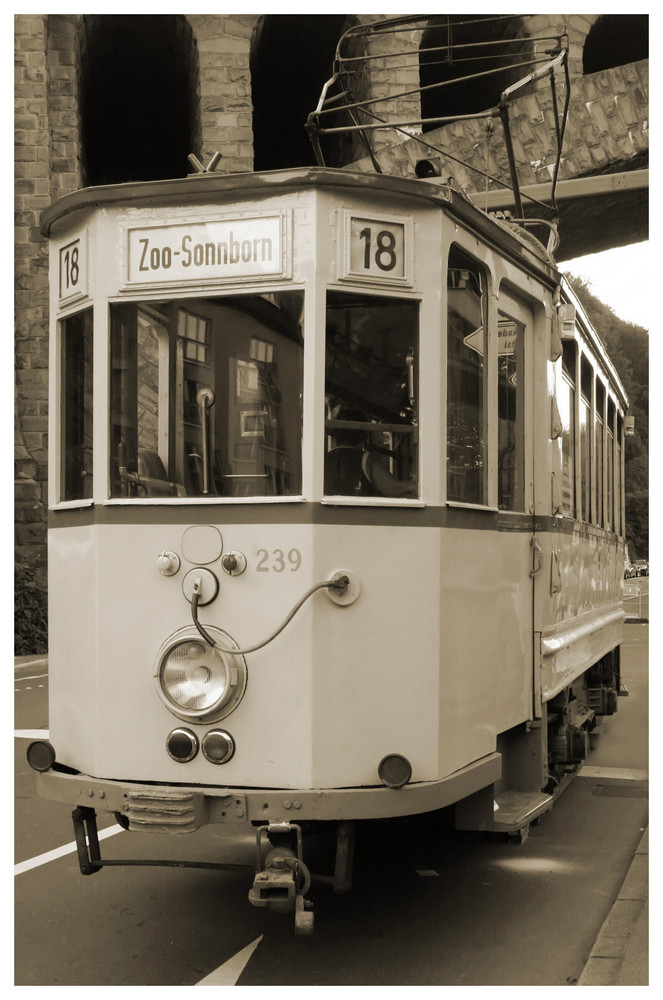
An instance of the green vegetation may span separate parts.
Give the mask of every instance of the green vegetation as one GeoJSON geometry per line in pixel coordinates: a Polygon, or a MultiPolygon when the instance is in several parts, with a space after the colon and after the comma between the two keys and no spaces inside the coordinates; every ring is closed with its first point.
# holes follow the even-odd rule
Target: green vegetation
{"type": "Polygon", "coordinates": [[[648,425],[649,417],[648,382],[649,368],[649,335],[647,329],[622,320],[606,305],[597,298],[583,280],[566,273],[566,277],[582,303],[592,324],[604,343],[629,398],[629,414],[635,418],[635,435],[626,438],[625,457],[626,535],[631,560],[649,557],[648,523],[649,519],[648,425]]]}
{"type": "Polygon", "coordinates": [[[47,593],[45,587],[40,587],[30,566],[18,563],[15,567],[15,601],[14,605],[15,619],[15,656],[47,654],[48,642],[47,593]]]}

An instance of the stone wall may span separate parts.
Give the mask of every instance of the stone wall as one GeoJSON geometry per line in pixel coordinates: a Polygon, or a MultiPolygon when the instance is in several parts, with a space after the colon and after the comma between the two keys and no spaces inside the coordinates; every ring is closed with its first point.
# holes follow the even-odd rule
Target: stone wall
{"type": "Polygon", "coordinates": [[[15,90],[15,309],[15,411],[16,415],[15,492],[16,557],[44,574],[46,562],[44,547],[46,512],[48,370],[48,296],[47,250],[39,234],[39,214],[51,202],[50,151],[50,125],[48,116],[46,18],[39,15],[18,15],[15,26],[16,77],[15,90]]]}
{"type": "Polygon", "coordinates": [[[222,153],[222,160],[217,169],[221,172],[251,171],[253,153],[251,85],[249,62],[252,36],[258,19],[258,15],[191,15],[189,20],[197,42],[199,57],[201,122],[202,133],[201,144],[202,161],[205,165],[216,150],[222,153]]]}

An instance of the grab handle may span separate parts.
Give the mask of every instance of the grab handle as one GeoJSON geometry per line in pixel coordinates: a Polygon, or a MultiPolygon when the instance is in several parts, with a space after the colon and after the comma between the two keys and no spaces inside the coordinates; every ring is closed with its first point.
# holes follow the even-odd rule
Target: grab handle
{"type": "Polygon", "coordinates": [[[532,536],[530,540],[530,545],[533,552],[533,566],[529,573],[530,578],[534,578],[541,570],[543,565],[543,553],[541,548],[536,539],[532,536]]]}

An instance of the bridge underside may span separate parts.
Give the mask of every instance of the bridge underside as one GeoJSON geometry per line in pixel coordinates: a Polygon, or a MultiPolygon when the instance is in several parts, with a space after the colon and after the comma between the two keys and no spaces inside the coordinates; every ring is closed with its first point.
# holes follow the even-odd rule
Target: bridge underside
{"type": "MultiPolygon", "coordinates": [[[[638,169],[622,173],[602,174],[558,182],[556,195],[559,212],[559,229],[560,245],[555,253],[556,260],[560,262],[618,247],[648,240],[648,169],[638,169]]],[[[521,191],[525,216],[529,218],[550,218],[549,214],[529,201],[527,195],[549,205],[551,184],[538,184],[523,187],[521,191]]],[[[513,213],[515,206],[512,191],[504,189],[473,196],[476,206],[488,211],[507,210],[513,213]]],[[[535,233],[544,243],[546,239],[543,229],[535,233]]]]}

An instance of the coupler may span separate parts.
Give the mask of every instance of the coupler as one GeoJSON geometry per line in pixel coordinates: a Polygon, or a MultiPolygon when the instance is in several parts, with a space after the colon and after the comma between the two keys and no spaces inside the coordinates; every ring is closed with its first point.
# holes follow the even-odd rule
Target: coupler
{"type": "Polygon", "coordinates": [[[311,885],[311,875],[302,858],[302,832],[298,824],[282,823],[274,823],[259,827],[256,833],[256,873],[252,887],[249,892],[249,901],[253,906],[269,908],[276,912],[295,912],[295,935],[304,935],[313,933],[314,916],[312,902],[303,898],[311,885]],[[275,839],[278,843],[263,859],[262,836],[275,839]],[[283,836],[295,834],[296,850],[282,844],[283,840],[293,838],[283,836]]]}

